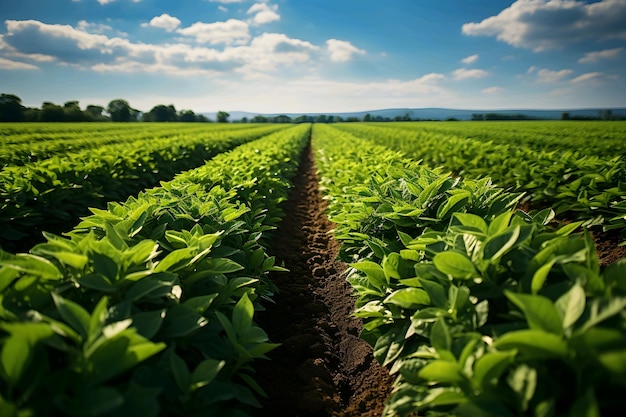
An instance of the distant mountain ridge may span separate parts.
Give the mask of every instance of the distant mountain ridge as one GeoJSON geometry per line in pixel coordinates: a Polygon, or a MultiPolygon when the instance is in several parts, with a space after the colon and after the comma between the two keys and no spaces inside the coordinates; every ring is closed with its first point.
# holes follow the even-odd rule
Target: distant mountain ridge
{"type": "MultiPolygon", "coordinates": [[[[318,112],[304,113],[256,113],[241,111],[228,111],[230,115],[229,121],[238,121],[245,117],[249,120],[258,115],[266,117],[275,117],[281,115],[286,115],[293,119],[300,116],[310,116],[315,117],[320,115],[333,116],[338,116],[344,119],[351,118],[357,118],[361,120],[367,114],[374,118],[379,116],[383,118],[394,119],[408,114],[412,120],[445,120],[449,119],[466,120],[471,120],[474,114],[522,115],[530,119],[560,120],[563,113],[569,113],[570,118],[589,118],[598,117],[603,111],[610,110],[613,116],[626,117],[626,108],[600,108],[578,109],[552,109],[548,110],[534,109],[500,109],[474,110],[439,108],[393,108],[367,111],[349,112],[330,112],[322,113],[318,112]]],[[[216,120],[216,112],[212,113],[202,113],[212,120],[216,120]]]]}

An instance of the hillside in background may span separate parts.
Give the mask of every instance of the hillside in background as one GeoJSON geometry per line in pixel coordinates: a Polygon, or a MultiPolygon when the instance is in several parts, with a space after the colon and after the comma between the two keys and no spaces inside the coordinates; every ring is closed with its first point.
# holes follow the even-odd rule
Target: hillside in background
{"type": "MultiPolygon", "coordinates": [[[[517,109],[482,110],[449,109],[444,108],[399,108],[395,109],[387,109],[355,112],[321,113],[255,113],[240,111],[229,111],[229,121],[238,121],[245,117],[249,120],[258,115],[266,117],[273,117],[284,115],[294,118],[305,115],[315,117],[323,114],[329,116],[338,116],[345,120],[349,118],[357,118],[361,120],[367,113],[373,118],[378,116],[391,119],[408,115],[413,120],[445,120],[453,118],[460,120],[471,120],[475,114],[495,114],[509,116],[521,115],[529,119],[535,119],[556,120],[561,119],[563,113],[569,113],[569,118],[598,118],[605,110],[610,110],[612,115],[621,118],[626,118],[626,108],[598,109],[571,109],[551,110],[517,109]]],[[[216,112],[203,114],[212,120],[216,120],[216,112]]]]}

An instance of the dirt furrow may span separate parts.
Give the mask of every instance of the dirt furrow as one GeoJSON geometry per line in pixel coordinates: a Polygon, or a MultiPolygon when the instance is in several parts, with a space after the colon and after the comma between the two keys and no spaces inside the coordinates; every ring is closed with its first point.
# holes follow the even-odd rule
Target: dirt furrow
{"type": "Polygon", "coordinates": [[[259,323],[268,333],[272,341],[283,344],[269,354],[271,360],[256,364],[257,379],[268,395],[258,416],[288,417],[357,416],[380,416],[385,402],[390,392],[393,379],[373,358],[371,347],[359,338],[361,327],[360,321],[353,317],[354,302],[349,284],[345,280],[345,265],[335,261],[339,246],[328,232],[333,228],[324,213],[326,204],[318,190],[318,182],[312,149],[305,150],[290,199],[286,204],[286,216],[273,240],[273,254],[289,268],[290,273],[276,273],[271,277],[279,289],[274,305],[267,306],[267,310],[256,315],[259,323]]]}

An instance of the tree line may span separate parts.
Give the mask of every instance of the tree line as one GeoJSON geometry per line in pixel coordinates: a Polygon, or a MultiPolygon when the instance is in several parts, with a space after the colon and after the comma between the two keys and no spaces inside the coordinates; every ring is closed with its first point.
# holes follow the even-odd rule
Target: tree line
{"type": "MultiPolygon", "coordinates": [[[[134,108],[125,99],[115,99],[110,101],[107,107],[89,104],[83,110],[77,101],[69,101],[61,105],[46,101],[42,104],[41,108],[27,107],[22,104],[21,98],[13,94],[1,93],[0,98],[0,122],[102,122],[106,121],[121,122],[212,122],[209,118],[201,114],[197,114],[190,110],[183,110],[177,111],[173,105],[156,105],[148,112],[142,112],[134,108]]],[[[217,122],[227,122],[229,114],[220,110],[217,115],[217,122]]]]}

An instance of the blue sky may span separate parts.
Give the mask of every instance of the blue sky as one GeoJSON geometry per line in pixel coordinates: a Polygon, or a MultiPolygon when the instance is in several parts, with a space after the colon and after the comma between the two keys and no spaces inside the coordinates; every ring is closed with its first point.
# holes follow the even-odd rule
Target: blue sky
{"type": "Polygon", "coordinates": [[[106,106],[111,99],[122,98],[139,110],[147,111],[157,104],[173,104],[176,108],[205,112],[238,110],[263,113],[335,112],[404,107],[440,107],[474,109],[626,107],[626,0],[581,1],[577,0],[434,0],[0,0],[0,92],[19,95],[25,105],[39,107],[44,100],[59,103],[77,99],[83,107],[91,103],[106,106]]]}

